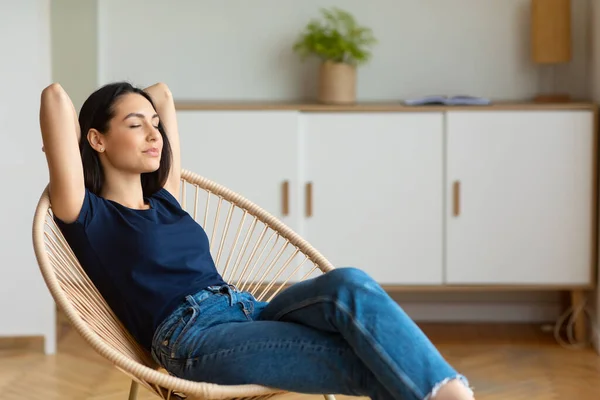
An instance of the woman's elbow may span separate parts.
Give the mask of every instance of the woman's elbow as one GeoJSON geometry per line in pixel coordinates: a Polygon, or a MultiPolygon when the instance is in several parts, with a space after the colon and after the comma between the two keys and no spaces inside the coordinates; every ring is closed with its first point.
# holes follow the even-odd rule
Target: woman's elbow
{"type": "Polygon", "coordinates": [[[50,102],[64,101],[67,100],[67,95],[65,91],[59,83],[53,83],[42,90],[41,98],[43,103],[50,102]]]}

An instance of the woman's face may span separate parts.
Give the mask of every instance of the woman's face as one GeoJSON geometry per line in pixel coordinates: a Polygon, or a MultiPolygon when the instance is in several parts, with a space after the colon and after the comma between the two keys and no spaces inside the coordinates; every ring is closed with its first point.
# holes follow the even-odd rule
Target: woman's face
{"type": "Polygon", "coordinates": [[[159,117],[149,101],[141,95],[134,93],[129,93],[118,98],[114,105],[114,116],[110,122],[108,131],[104,134],[93,134],[89,139],[92,146],[99,153],[103,163],[108,162],[113,169],[131,173],[144,173],[153,172],[159,169],[163,144],[162,137],[158,129],[159,117]]]}

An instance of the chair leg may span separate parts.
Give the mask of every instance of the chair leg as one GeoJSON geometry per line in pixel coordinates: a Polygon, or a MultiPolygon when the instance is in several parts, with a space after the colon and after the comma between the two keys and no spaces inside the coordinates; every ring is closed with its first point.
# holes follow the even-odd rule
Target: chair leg
{"type": "Polygon", "coordinates": [[[128,400],[136,400],[137,398],[137,397],[139,386],[138,382],[132,380],[128,400]]]}
{"type": "Polygon", "coordinates": [[[325,399],[328,400],[336,400],[335,396],[333,395],[324,395],[325,399]]]}

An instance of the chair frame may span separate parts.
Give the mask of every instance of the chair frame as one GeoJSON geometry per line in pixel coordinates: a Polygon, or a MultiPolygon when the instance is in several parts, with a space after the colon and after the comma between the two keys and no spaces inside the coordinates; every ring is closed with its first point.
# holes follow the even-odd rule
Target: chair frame
{"type": "MultiPolygon", "coordinates": [[[[89,280],[62,235],[53,224],[49,194],[48,185],[40,197],[33,220],[32,235],[35,255],[44,280],[55,302],[74,328],[95,351],[132,379],[128,400],[137,400],[139,386],[142,385],[159,397],[168,400],[183,399],[262,399],[289,392],[257,385],[219,385],[206,382],[193,382],[169,375],[157,365],[150,355],[138,345],[135,341],[125,330],[89,280]],[[59,268],[70,270],[77,268],[78,279],[87,279],[89,282],[77,282],[79,286],[76,290],[86,290],[96,296],[94,302],[84,304],[90,306],[92,314],[85,314],[89,309],[84,310],[74,302],[80,292],[70,290],[59,268]],[[111,341],[104,338],[98,328],[92,325],[96,320],[96,315],[101,315],[114,326],[119,326],[122,331],[115,333],[121,341],[115,340],[111,341]],[[54,252],[48,246],[54,246],[54,252]],[[51,227],[51,234],[46,230],[51,227]]],[[[196,195],[193,203],[195,216],[198,206],[198,190],[202,190],[253,217],[275,232],[315,265],[312,271],[320,270],[323,274],[334,269],[331,263],[305,240],[285,225],[281,221],[246,198],[211,180],[184,169],[181,174],[181,195],[180,200],[182,208],[186,209],[186,186],[190,185],[196,189],[196,195]]],[[[335,400],[334,395],[322,394],[326,399],[335,400]]],[[[267,287],[272,289],[275,282],[269,282],[267,287]]],[[[283,282],[277,291],[282,289],[287,282],[283,282]]]]}

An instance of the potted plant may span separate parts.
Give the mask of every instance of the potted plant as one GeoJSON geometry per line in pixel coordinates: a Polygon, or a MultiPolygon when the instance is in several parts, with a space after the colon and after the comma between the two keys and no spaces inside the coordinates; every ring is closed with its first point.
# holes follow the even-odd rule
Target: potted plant
{"type": "Polygon", "coordinates": [[[371,29],[359,25],[352,14],[335,7],[331,9],[321,9],[323,20],[312,19],[307,25],[297,41],[293,46],[293,50],[303,59],[315,55],[320,61],[318,100],[323,103],[347,104],[356,102],[356,83],[357,67],[369,61],[371,57],[370,47],[376,43],[371,29]]]}

